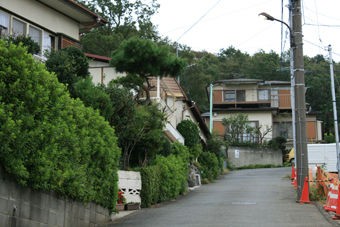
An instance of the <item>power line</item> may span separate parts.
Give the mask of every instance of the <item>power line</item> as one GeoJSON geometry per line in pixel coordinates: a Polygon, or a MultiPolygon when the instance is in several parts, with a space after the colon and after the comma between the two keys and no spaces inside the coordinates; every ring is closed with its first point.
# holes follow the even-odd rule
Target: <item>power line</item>
{"type": "Polygon", "coordinates": [[[321,27],[319,26],[324,27],[340,27],[340,25],[338,25],[332,24],[334,25],[328,24],[319,24],[307,23],[302,24],[305,25],[312,26],[316,26],[321,27]]]}
{"type": "Polygon", "coordinates": [[[185,31],[176,41],[177,42],[188,32],[203,19],[208,13],[218,5],[221,0],[218,0],[215,4],[204,13],[200,18],[185,31]]]}

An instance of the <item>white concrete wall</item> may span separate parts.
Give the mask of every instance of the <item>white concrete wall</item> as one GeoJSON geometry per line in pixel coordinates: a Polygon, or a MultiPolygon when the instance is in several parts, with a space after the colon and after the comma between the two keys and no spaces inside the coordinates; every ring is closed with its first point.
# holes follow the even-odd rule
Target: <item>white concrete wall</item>
{"type": "Polygon", "coordinates": [[[109,63],[92,60],[90,60],[89,63],[89,71],[92,77],[92,80],[95,85],[100,84],[103,82],[104,85],[106,85],[112,80],[117,79],[126,75],[125,73],[118,73],[115,69],[115,68],[110,66],[109,63]]]}
{"type": "Polygon", "coordinates": [[[136,203],[141,203],[140,193],[142,186],[141,177],[140,172],[130,171],[125,171],[121,170],[117,172],[119,177],[118,186],[119,190],[123,192],[125,194],[123,194],[126,200],[126,203],[131,203],[129,202],[136,203]]]}

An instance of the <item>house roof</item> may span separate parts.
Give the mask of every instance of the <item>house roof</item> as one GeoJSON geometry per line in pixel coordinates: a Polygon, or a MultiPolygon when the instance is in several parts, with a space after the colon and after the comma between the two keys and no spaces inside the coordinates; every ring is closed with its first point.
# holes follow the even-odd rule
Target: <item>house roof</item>
{"type": "Polygon", "coordinates": [[[256,84],[261,82],[265,82],[263,80],[255,79],[227,79],[225,80],[218,80],[213,82],[213,84],[256,84]]]}
{"type": "Polygon", "coordinates": [[[107,21],[81,4],[77,2],[74,0],[35,0],[37,1],[51,8],[52,8],[62,14],[67,16],[80,23],[81,25],[86,26],[98,26],[107,23],[107,21]]]}
{"type": "Polygon", "coordinates": [[[177,97],[184,97],[186,96],[184,92],[181,88],[177,81],[176,82],[175,78],[169,77],[163,77],[161,80],[161,86],[164,90],[164,91],[170,95],[177,97]]]}
{"type": "Polygon", "coordinates": [[[249,79],[243,78],[245,79],[236,79],[218,80],[213,82],[213,84],[254,84],[271,85],[289,85],[290,83],[290,81],[268,81],[257,79],[249,79]]]}
{"type": "Polygon", "coordinates": [[[105,62],[110,62],[111,58],[109,57],[98,55],[89,53],[85,53],[85,57],[86,55],[87,57],[98,61],[105,62]]]}

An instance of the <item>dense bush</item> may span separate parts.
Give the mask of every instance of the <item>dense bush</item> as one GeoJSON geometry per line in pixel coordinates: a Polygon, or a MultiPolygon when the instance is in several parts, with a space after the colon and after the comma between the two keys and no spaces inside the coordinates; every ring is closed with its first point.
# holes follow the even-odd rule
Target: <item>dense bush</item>
{"type": "Polygon", "coordinates": [[[95,111],[91,108],[86,108],[81,101],[70,98],[65,86],[59,83],[55,75],[49,73],[42,64],[36,62],[26,51],[23,47],[18,47],[12,44],[7,44],[0,40],[0,137],[1,144],[0,149],[0,161],[6,171],[14,177],[19,184],[46,191],[54,191],[59,195],[85,202],[93,201],[113,210],[117,196],[117,166],[120,153],[113,128],[95,111]]]}
{"type": "Polygon", "coordinates": [[[208,152],[203,152],[198,158],[198,160],[200,164],[201,177],[202,179],[206,179],[210,181],[212,181],[217,178],[220,173],[221,169],[220,167],[220,163],[217,157],[214,153],[208,152]]]}
{"type": "Polygon", "coordinates": [[[159,201],[160,187],[161,182],[162,184],[162,179],[161,179],[159,166],[155,165],[151,166],[147,166],[140,169],[141,176],[142,180],[141,201],[141,206],[144,207],[149,207],[154,204],[155,204],[159,201]]]}
{"type": "Polygon", "coordinates": [[[166,157],[162,156],[158,156],[155,161],[157,166],[159,166],[161,179],[160,190],[160,202],[165,201],[176,198],[179,195],[185,192],[187,188],[187,183],[188,169],[187,162],[175,155],[170,155],[166,157]]]}
{"type": "Polygon", "coordinates": [[[181,133],[185,140],[185,145],[190,148],[200,143],[199,129],[198,127],[193,121],[189,120],[182,120],[177,126],[177,130],[181,133]]]}
{"type": "Polygon", "coordinates": [[[185,146],[178,143],[171,144],[171,154],[166,157],[158,155],[155,160],[154,165],[146,167],[141,168],[142,182],[142,190],[141,194],[142,204],[143,207],[147,207],[158,202],[166,201],[175,198],[186,191],[188,186],[187,182],[188,172],[188,167],[189,151],[185,146]]]}
{"type": "Polygon", "coordinates": [[[70,47],[49,53],[47,57],[49,57],[45,63],[47,68],[50,72],[54,72],[56,74],[59,81],[60,82],[66,85],[69,91],[73,97],[76,97],[74,93],[74,84],[81,79],[89,77],[90,74],[88,70],[89,66],[87,58],[81,50],[75,47],[70,47]]]}
{"type": "Polygon", "coordinates": [[[20,35],[16,36],[11,36],[7,37],[7,40],[12,43],[16,45],[20,45],[19,44],[24,46],[27,48],[27,52],[31,54],[38,54],[40,51],[40,47],[38,43],[33,40],[32,39],[30,36],[20,35]]]}

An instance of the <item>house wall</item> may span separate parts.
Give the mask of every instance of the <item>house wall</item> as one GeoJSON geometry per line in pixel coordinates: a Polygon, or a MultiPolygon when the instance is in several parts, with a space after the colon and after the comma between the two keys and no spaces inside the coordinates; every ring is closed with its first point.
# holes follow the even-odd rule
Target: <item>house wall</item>
{"type": "MultiPolygon", "coordinates": [[[[262,130],[265,130],[267,126],[271,128],[272,128],[272,124],[273,120],[271,112],[244,112],[248,117],[249,122],[250,121],[256,121],[258,122],[258,126],[262,126],[262,130]]],[[[213,131],[217,132],[220,136],[224,136],[224,127],[222,123],[222,119],[224,118],[228,118],[230,115],[234,115],[243,112],[240,112],[236,113],[219,113],[214,115],[213,120],[214,122],[213,127],[213,131]]],[[[269,140],[272,139],[272,132],[270,132],[266,135],[265,140],[269,140]]]]}
{"type": "Polygon", "coordinates": [[[20,16],[24,19],[34,23],[46,29],[56,33],[62,33],[76,40],[79,40],[79,24],[75,21],[68,17],[67,17],[60,13],[42,4],[37,1],[31,0],[0,0],[0,6],[20,16]]]}
{"type": "Polygon", "coordinates": [[[280,150],[275,150],[264,148],[239,147],[229,147],[227,152],[228,154],[228,159],[232,166],[236,167],[240,167],[259,164],[261,165],[265,165],[269,164],[274,165],[278,165],[278,166],[282,165],[283,161],[282,151],[280,150]]]}
{"type": "Polygon", "coordinates": [[[115,69],[115,68],[110,66],[109,63],[98,61],[90,60],[89,63],[89,71],[92,77],[92,80],[95,85],[100,84],[107,85],[111,80],[116,79],[117,79],[126,75],[125,73],[118,73],[115,69]]]}

